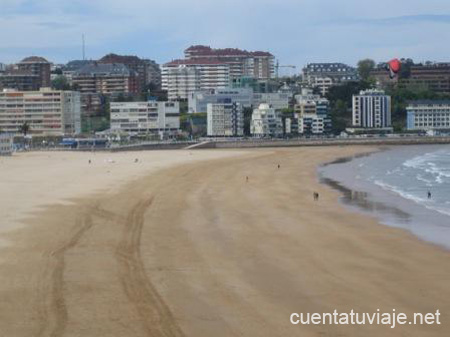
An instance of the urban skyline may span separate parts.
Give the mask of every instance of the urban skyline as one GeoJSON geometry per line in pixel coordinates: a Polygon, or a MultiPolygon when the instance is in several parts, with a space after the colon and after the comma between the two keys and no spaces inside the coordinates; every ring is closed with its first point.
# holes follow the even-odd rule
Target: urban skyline
{"type": "Polygon", "coordinates": [[[3,44],[0,48],[0,62],[12,63],[29,55],[41,55],[55,63],[64,63],[70,60],[82,58],[82,34],[86,35],[86,58],[95,59],[112,52],[154,59],[161,64],[182,57],[181,51],[191,45],[202,44],[222,49],[231,45],[250,50],[267,50],[274,54],[282,64],[295,64],[298,70],[307,63],[338,61],[353,65],[360,59],[370,57],[380,62],[396,57],[409,57],[419,61],[444,61],[450,50],[440,42],[447,39],[450,20],[450,5],[442,1],[413,1],[392,3],[384,0],[378,2],[375,10],[368,12],[366,5],[352,0],[336,3],[328,0],[314,1],[288,1],[278,2],[269,0],[240,2],[234,1],[169,1],[164,4],[135,0],[128,2],[126,9],[120,1],[98,1],[94,3],[83,0],[66,3],[50,0],[40,2],[3,0],[0,18],[3,28],[0,35],[3,44]]]}

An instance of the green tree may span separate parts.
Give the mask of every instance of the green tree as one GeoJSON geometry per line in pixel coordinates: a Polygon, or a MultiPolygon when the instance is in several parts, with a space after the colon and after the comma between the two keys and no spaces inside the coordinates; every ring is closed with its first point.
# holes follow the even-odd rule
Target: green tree
{"type": "Polygon", "coordinates": [[[71,90],[71,87],[66,77],[62,75],[59,75],[53,79],[51,84],[53,89],[58,90],[71,90]]]}
{"type": "Polygon", "coordinates": [[[19,129],[21,133],[25,136],[27,135],[30,129],[30,127],[28,123],[29,122],[24,122],[20,127],[19,129]]]}
{"type": "Polygon", "coordinates": [[[358,66],[357,67],[359,75],[362,80],[366,81],[370,78],[370,74],[371,72],[375,67],[375,61],[371,59],[363,59],[358,62],[358,66]]]}

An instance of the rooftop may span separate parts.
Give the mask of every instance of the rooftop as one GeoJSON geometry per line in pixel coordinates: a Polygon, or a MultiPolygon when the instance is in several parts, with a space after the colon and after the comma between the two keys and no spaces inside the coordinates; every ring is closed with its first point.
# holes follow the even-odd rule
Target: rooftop
{"type": "Polygon", "coordinates": [[[244,50],[234,48],[214,49],[209,46],[200,45],[196,45],[190,47],[185,50],[185,52],[193,53],[194,51],[195,55],[208,56],[214,56],[218,57],[223,56],[269,56],[267,57],[273,56],[270,52],[258,51],[251,52],[244,50]]]}
{"type": "Polygon", "coordinates": [[[165,64],[165,66],[187,65],[226,65],[226,63],[214,59],[206,58],[198,58],[194,59],[182,59],[174,60],[165,64]]]}
{"type": "Polygon", "coordinates": [[[51,63],[45,59],[45,58],[37,56],[31,56],[26,58],[25,58],[18,64],[25,63],[51,63]]]}
{"type": "Polygon", "coordinates": [[[140,59],[140,58],[136,56],[124,55],[120,55],[112,53],[106,55],[97,62],[102,63],[121,63],[125,64],[130,63],[139,63],[144,61],[140,59]]]}
{"type": "Polygon", "coordinates": [[[117,75],[128,76],[133,73],[133,72],[128,69],[124,64],[118,63],[114,63],[102,64],[95,62],[94,63],[88,64],[81,68],[75,71],[75,76],[86,75],[117,75]]]}
{"type": "Polygon", "coordinates": [[[450,100],[416,100],[412,101],[408,101],[408,104],[411,105],[450,105],[450,100]]]}

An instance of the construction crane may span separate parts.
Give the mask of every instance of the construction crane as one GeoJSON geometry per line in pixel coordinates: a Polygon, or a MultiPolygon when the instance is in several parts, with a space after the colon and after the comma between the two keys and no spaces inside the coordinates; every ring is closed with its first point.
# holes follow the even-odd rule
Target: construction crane
{"type": "Polygon", "coordinates": [[[294,69],[298,68],[294,65],[280,65],[278,59],[277,62],[275,66],[276,74],[276,78],[279,78],[279,68],[289,68],[294,69]]]}

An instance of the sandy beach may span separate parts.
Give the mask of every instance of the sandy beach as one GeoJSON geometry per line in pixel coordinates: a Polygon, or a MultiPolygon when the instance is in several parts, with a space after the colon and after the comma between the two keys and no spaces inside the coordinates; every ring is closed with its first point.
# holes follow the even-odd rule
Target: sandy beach
{"type": "Polygon", "coordinates": [[[378,224],[377,220],[362,214],[351,212],[338,202],[339,193],[317,182],[317,165],[340,158],[377,149],[359,146],[315,148],[133,152],[125,153],[28,153],[0,159],[0,300],[0,336],[191,336],[195,337],[226,336],[377,336],[448,336],[450,312],[450,252],[422,241],[405,231],[378,224]],[[394,329],[381,325],[290,325],[290,313],[326,313],[335,310],[342,312],[354,311],[372,313],[379,309],[384,312],[425,313],[440,311],[442,325],[403,325],[394,329]],[[318,202],[311,197],[316,190],[321,195],[318,202]]]}

